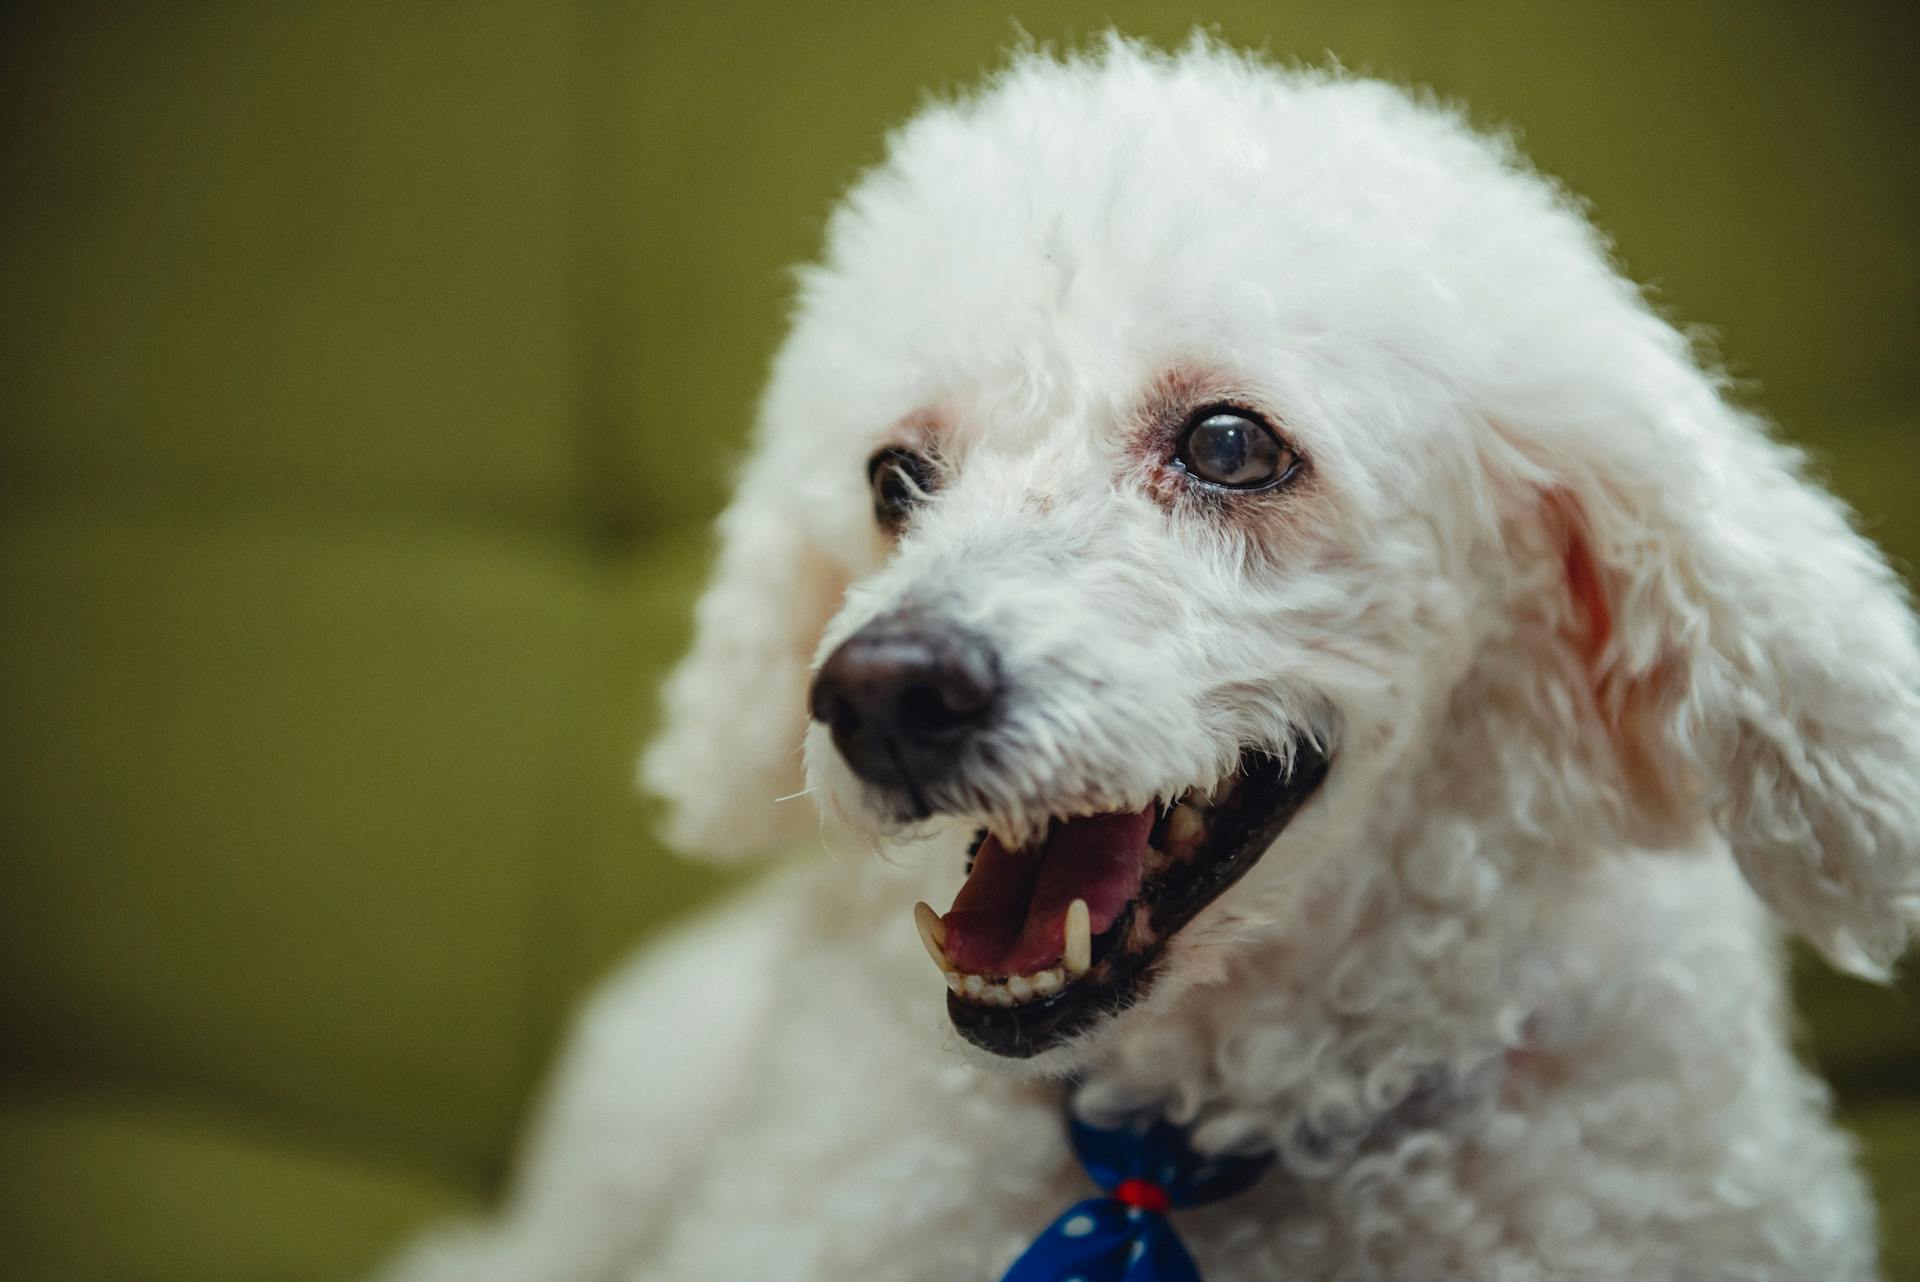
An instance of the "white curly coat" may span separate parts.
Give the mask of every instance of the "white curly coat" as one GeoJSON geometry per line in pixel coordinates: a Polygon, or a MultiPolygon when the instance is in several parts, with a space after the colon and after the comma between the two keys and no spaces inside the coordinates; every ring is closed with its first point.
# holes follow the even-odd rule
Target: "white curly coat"
{"type": "Polygon", "coordinates": [[[800,862],[637,962],[588,1011],[500,1221],[425,1242],[393,1276],[475,1282],[992,1279],[1055,1214],[1089,1190],[1061,1140],[1058,1074],[1083,1073],[1095,1104],[1152,1105],[1199,1124],[1204,1146],[1273,1145],[1282,1168],[1251,1194],[1178,1220],[1208,1280],[1867,1279],[1876,1275],[1874,1213],[1824,1088],[1791,1053],[1780,945],[1763,903],[1849,972],[1882,975],[1920,920],[1920,644],[1902,591],[1880,556],[1615,267],[1574,200],[1453,112],[1389,86],[1336,73],[1280,70],[1201,39],[1168,56],[1113,37],[1084,55],[1020,54],[975,95],[923,109],[834,214],[775,368],[690,656],[667,688],[668,724],[645,769],[685,847],[730,854],[808,843],[818,800],[841,858],[800,862]],[[1248,743],[1282,747],[1305,735],[1331,750],[1330,780],[1254,870],[1176,938],[1144,1003],[1022,1069],[968,1050],[952,1032],[908,906],[951,899],[974,825],[1139,805],[1220,776],[1248,743]],[[907,599],[994,639],[1016,696],[998,774],[969,780],[961,815],[904,832],[803,717],[810,665],[864,620],[907,599]],[[1242,508],[1167,500],[1162,460],[1139,451],[1144,406],[1230,394],[1261,406],[1311,464],[1287,501],[1242,508]],[[873,526],[864,460],[896,441],[938,445],[947,474],[897,545],[873,526]]]}

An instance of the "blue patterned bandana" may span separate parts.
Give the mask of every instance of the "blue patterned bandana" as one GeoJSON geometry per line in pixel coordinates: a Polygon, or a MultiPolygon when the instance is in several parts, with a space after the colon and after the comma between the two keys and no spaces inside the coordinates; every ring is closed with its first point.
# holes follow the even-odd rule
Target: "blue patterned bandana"
{"type": "Polygon", "coordinates": [[[1077,1203],[1051,1225],[1010,1267],[1001,1282],[1200,1282],[1196,1266],[1165,1217],[1166,1211],[1219,1201],[1250,1188],[1274,1163],[1272,1153],[1249,1156],[1205,1156],[1192,1150],[1188,1130],[1151,1116],[1117,1129],[1100,1129],[1076,1118],[1069,1103],[1067,1119],[1071,1145],[1092,1180],[1109,1194],[1077,1203]]]}

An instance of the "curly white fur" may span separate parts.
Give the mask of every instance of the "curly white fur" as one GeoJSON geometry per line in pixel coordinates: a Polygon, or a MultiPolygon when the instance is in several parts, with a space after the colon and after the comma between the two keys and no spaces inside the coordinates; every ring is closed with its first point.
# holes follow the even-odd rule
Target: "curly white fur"
{"type": "Polygon", "coordinates": [[[1254,1193],[1183,1222],[1209,1279],[1866,1279],[1875,1276],[1873,1213],[1823,1089],[1790,1053],[1779,951],[1761,900],[1846,969],[1881,974],[1920,923],[1920,646],[1906,601],[1882,559],[1619,273],[1573,201],[1455,113],[1391,87],[1334,73],[1278,70],[1200,39],[1169,56],[1114,38],[1084,56],[1020,55],[977,95],[923,110],[835,214],[767,392],[757,448],[722,524],[723,552],[645,778],[674,802],[676,839],[715,852],[757,851],[810,832],[799,756],[810,662],[867,618],[905,603],[994,639],[1015,697],[998,760],[941,797],[952,819],[907,830],[812,730],[806,778],[838,830],[874,835],[889,858],[802,863],[636,966],[589,1013],[502,1222],[425,1245],[400,1272],[409,1279],[990,1279],[1082,1185],[1058,1137],[1056,1072],[1082,1073],[1096,1108],[1152,1105],[1199,1124],[1203,1144],[1276,1146],[1283,1170],[1254,1193]],[[1333,752],[1330,781],[1253,872],[1177,937],[1145,1002],[1019,1075],[960,1050],[906,910],[953,894],[973,823],[1030,828],[1047,814],[1133,806],[1223,774],[1248,744],[1283,749],[1309,735],[1333,752]],[[1259,403],[1311,460],[1311,486],[1257,518],[1164,505],[1130,443],[1147,402],[1186,385],[1259,403]],[[863,460],[898,439],[937,441],[948,473],[896,548],[871,523],[863,460]]]}

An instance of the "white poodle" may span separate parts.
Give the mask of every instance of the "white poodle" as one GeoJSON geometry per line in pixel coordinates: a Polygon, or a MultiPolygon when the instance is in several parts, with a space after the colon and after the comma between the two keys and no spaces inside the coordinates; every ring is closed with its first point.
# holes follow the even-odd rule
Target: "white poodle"
{"type": "Polygon", "coordinates": [[[1083,56],[1024,52],[974,96],[924,109],[844,200],[803,283],[686,660],[644,779],[672,802],[677,843],[726,855],[806,844],[823,810],[835,859],[802,861],[643,959],[593,1003],[499,1223],[426,1242],[394,1276],[498,1282],[992,1281],[1069,1205],[1097,1191],[1065,1140],[1064,1080],[1086,1120],[1156,1117],[1184,1127],[1199,1154],[1277,1154],[1251,1189],[1170,1220],[1209,1280],[1871,1279],[1875,1216],[1825,1089],[1793,1056],[1773,911],[1848,972],[1880,976],[1920,924],[1920,637],[1895,575],[1828,497],[1618,271],[1573,199],[1453,112],[1379,82],[1273,67],[1201,39],[1168,56],[1113,37],[1083,56]]]}

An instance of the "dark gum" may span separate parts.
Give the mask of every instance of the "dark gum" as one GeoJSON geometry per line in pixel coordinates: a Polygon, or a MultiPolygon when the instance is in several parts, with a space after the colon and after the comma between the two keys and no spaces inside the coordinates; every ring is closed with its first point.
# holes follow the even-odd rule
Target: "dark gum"
{"type": "Polygon", "coordinates": [[[977,854],[983,845],[988,834],[987,829],[981,827],[975,834],[966,850],[964,858],[964,875],[971,875],[977,854]]]}

